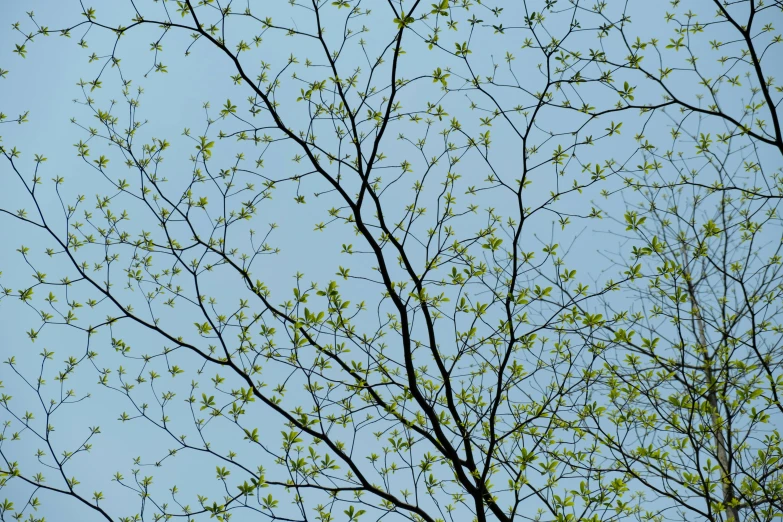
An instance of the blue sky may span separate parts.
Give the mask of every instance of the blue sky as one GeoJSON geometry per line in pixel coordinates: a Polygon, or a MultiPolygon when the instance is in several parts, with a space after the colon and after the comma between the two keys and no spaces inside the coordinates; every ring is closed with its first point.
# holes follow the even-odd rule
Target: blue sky
{"type": "MultiPolygon", "coordinates": [[[[17,146],[23,153],[18,164],[28,178],[34,168],[33,153],[49,158],[40,168],[45,180],[61,175],[67,179],[62,189],[66,199],[85,193],[87,210],[94,206],[94,193],[110,194],[109,186],[75,154],[74,143],[87,137],[70,120],[96,125],[89,108],[72,100],[84,101],[77,80],[94,80],[114,39],[94,29],[85,36],[89,49],[76,46],[83,31],[75,31],[70,41],[55,35],[30,43],[26,60],[11,52],[22,36],[5,25],[0,30],[0,68],[11,71],[0,83],[0,110],[12,117],[29,110],[29,124],[4,123],[0,129],[4,147],[17,146]],[[93,51],[100,59],[88,64],[93,51]]],[[[209,117],[216,118],[227,98],[245,110],[249,89],[230,80],[234,71],[225,56],[198,41],[189,57],[182,56],[191,39],[187,33],[173,31],[160,43],[165,47],[159,58],[170,72],[146,74],[155,62],[150,43],[160,38],[159,28],[143,28],[120,40],[123,74],[145,90],[137,116],[146,122],[138,139],[165,138],[172,146],[160,168],[175,193],[190,180],[194,144],[182,131],[188,127],[196,137],[205,129],[205,102],[210,102],[209,117]]],[[[131,407],[121,396],[97,385],[98,372],[84,363],[69,384],[90,399],[68,407],[52,421],[58,432],[56,451],[62,451],[86,436],[88,426],[100,425],[102,433],[89,454],[78,455],[68,467],[82,482],[83,491],[103,491],[112,514],[122,517],[138,510],[136,495],[109,481],[115,470],[130,478],[134,457],[141,455],[143,463],[154,463],[176,444],[142,421],[119,423],[116,418],[131,407]]],[[[302,284],[332,280],[339,265],[351,266],[354,274],[373,275],[364,257],[339,257],[343,244],[361,245],[350,227],[329,226],[323,234],[312,231],[336,202],[333,194],[314,195],[327,187],[306,177],[301,190],[308,204],[295,204],[296,185],[283,183],[251,226],[263,237],[270,222],[279,225],[268,240],[281,253],[264,260],[253,272],[271,288],[275,304],[289,298],[297,272],[305,273],[302,284]]],[[[43,347],[56,352],[51,370],[68,356],[84,354],[86,336],[68,328],[46,328],[33,345],[25,333],[35,322],[34,312],[9,298],[0,303],[0,359],[16,356],[21,374],[35,376],[43,347]]],[[[538,251],[554,232],[562,248],[574,241],[567,264],[585,275],[588,282],[617,276],[607,265],[602,251],[618,251],[618,238],[607,233],[617,229],[608,221],[576,222],[562,233],[552,214],[541,212],[532,221],[525,238],[538,251]]],[[[33,250],[37,269],[60,278],[69,268],[42,253],[50,243],[44,235],[4,217],[0,227],[0,283],[17,290],[32,283],[30,269],[14,250],[23,244],[33,250]]],[[[473,37],[474,63],[481,76],[495,74],[510,82],[503,59],[506,49],[516,54],[512,67],[523,87],[536,91],[538,57],[520,49],[521,32],[511,29],[498,36],[485,27],[473,37]]],[[[214,479],[215,460],[187,452],[154,469],[156,486],[163,499],[170,484],[178,483],[191,506],[196,506],[195,492],[212,492],[211,499],[220,498],[219,482],[214,479]]],[[[422,110],[425,101],[436,100],[471,133],[484,132],[470,103],[487,104],[477,93],[454,91],[442,99],[439,85],[426,79],[399,95],[404,106],[422,110]]],[[[112,349],[111,337],[122,338],[138,353],[157,353],[167,342],[160,337],[128,324],[92,337],[90,346],[101,354],[95,365],[115,370],[125,363],[134,376],[143,365],[136,361],[126,363],[112,349]]],[[[633,135],[643,130],[654,141],[665,141],[668,123],[660,119],[644,128],[644,118],[627,118],[622,135],[579,154],[583,163],[612,158],[633,168],[638,158],[633,135]]],[[[0,7],[3,23],[20,20],[24,33],[34,27],[24,12],[33,9],[40,24],[55,28],[81,21],[79,1],[32,0],[28,2],[6,2],[0,7]]],[[[546,156],[558,143],[569,144],[569,136],[547,139],[547,133],[571,130],[574,121],[554,110],[540,116],[546,127],[535,133],[534,143],[543,145],[529,197],[530,206],[546,199],[557,177],[546,156]]],[[[192,379],[198,379],[205,393],[214,370],[199,374],[201,363],[177,351],[170,359],[186,371],[178,378],[163,377],[163,389],[176,390],[174,428],[195,437],[184,402],[192,379]]],[[[260,62],[270,62],[276,71],[291,54],[302,62],[319,51],[301,39],[280,37],[270,32],[261,48],[251,50],[245,62],[254,75],[260,62]]],[[[450,87],[459,86],[460,60],[445,57],[411,37],[401,67],[401,76],[429,75],[435,67],[453,67],[450,87]]],[[[520,168],[520,143],[500,119],[492,125],[491,165],[511,182],[520,168]]],[[[417,176],[424,162],[397,134],[404,131],[413,142],[421,137],[424,125],[396,123],[382,146],[393,166],[410,157],[417,176]]],[[[629,11],[642,38],[670,36],[658,4],[631,1],[629,11]]],[[[285,143],[265,151],[263,173],[274,179],[307,172],[307,165],[290,162],[297,149],[285,143]]],[[[233,448],[254,467],[264,461],[271,477],[271,464],[263,453],[246,450],[236,430],[214,429],[211,439],[222,454],[233,448]]],[[[386,4],[377,2],[366,38],[370,55],[384,48],[393,29],[386,4]]],[[[48,519],[100,520],[75,502],[40,493],[48,519]]],[[[5,162],[0,168],[0,208],[33,208],[5,162]]],[[[226,139],[218,143],[211,165],[227,169],[241,151],[252,165],[263,148],[226,139]]],[[[307,121],[303,103],[296,104],[300,85],[286,74],[279,97],[293,128],[307,121]]],[[[247,296],[239,280],[212,276],[206,290],[222,304],[247,296]]],[[[261,428],[271,449],[278,450],[281,419],[256,403],[253,423],[261,428]]],[[[100,22],[113,26],[129,19],[129,2],[94,2],[100,22]]],[[[99,107],[108,107],[113,99],[123,103],[117,73],[105,72],[102,88],[89,93],[99,107]]],[[[303,30],[309,20],[280,2],[269,2],[260,9],[283,25],[291,23],[303,30]]],[[[385,201],[391,221],[402,214],[412,192],[407,178],[389,191],[385,201]]],[[[366,300],[371,309],[378,302],[379,290],[367,281],[339,281],[352,301],[366,300]]],[[[470,185],[479,185],[489,173],[486,163],[475,155],[464,157],[457,169],[470,185]]],[[[35,396],[3,365],[0,378],[19,404],[36,407],[35,396]]],[[[514,199],[502,191],[490,191],[475,198],[482,209],[492,206],[502,215],[513,214],[514,199]]],[[[567,197],[559,209],[585,215],[600,195],[593,188],[567,197]]],[[[50,185],[38,191],[42,211],[54,222],[62,221],[60,203],[50,185]]],[[[128,200],[113,210],[129,209],[133,231],[155,226],[141,205],[128,200]]],[[[91,160],[105,153],[110,159],[112,180],[125,176],[119,152],[97,143],[91,146],[91,160]]],[[[190,313],[176,309],[162,315],[174,331],[194,335],[190,313]]],[[[29,462],[38,444],[26,436],[14,448],[21,463],[29,462]]],[[[613,106],[618,96],[584,87],[594,105],[613,106]]],[[[341,62],[346,75],[365,59],[356,48],[350,48],[341,62]]],[[[521,90],[498,88],[492,91],[504,105],[511,105],[521,90]]],[[[619,218],[624,208],[621,198],[600,202],[605,212],[619,218]]],[[[0,492],[21,505],[25,489],[13,484],[0,492]]],[[[506,6],[506,26],[519,25],[520,7],[506,6]]],[[[440,177],[423,193],[428,206],[436,204],[440,177]]],[[[637,92],[638,99],[657,101],[660,93],[642,86],[637,92]]],[[[217,121],[210,132],[240,129],[238,122],[217,121]]],[[[584,131],[599,136],[612,118],[603,118],[584,131]]],[[[690,100],[692,82],[671,83],[690,100]]],[[[270,383],[282,378],[283,368],[269,367],[270,383]]],[[[478,228],[486,214],[463,221],[468,228],[478,228]]],[[[436,123],[428,140],[437,149],[436,134],[445,124],[436,123]]],[[[577,49],[590,44],[586,35],[573,36],[577,49]]],[[[570,183],[581,170],[573,163],[564,182],[570,183]]],[[[69,298],[87,300],[89,291],[76,289],[69,298]]],[[[82,309],[84,323],[104,316],[82,309]]],[[[164,4],[150,4],[145,12],[160,14],[164,4]]],[[[468,23],[463,20],[455,38],[462,39],[468,23]]],[[[142,397],[154,405],[155,395],[148,389],[142,397]]],[[[443,176],[444,168],[437,168],[432,177],[443,176]]],[[[449,42],[453,35],[444,30],[443,40],[449,42]]],[[[484,18],[495,23],[491,13],[485,11],[484,18]]],[[[296,402],[296,390],[287,399],[296,402]]],[[[125,118],[124,106],[116,113],[125,118]]]]}

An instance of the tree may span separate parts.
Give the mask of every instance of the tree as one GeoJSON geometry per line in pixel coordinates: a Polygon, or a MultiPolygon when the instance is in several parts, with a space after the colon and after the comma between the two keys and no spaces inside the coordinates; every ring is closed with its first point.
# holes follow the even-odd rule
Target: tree
{"type": "Polygon", "coordinates": [[[631,251],[616,259],[630,271],[638,269],[649,277],[636,279],[630,302],[607,303],[607,315],[623,318],[594,342],[606,364],[595,388],[610,400],[601,413],[585,410],[585,429],[599,438],[606,451],[605,467],[623,470],[643,484],[656,503],[670,504],[682,520],[774,520],[783,510],[780,427],[783,422],[781,402],[781,343],[780,304],[783,300],[779,199],[757,195],[761,168],[752,161],[757,151],[747,144],[739,146],[731,138],[719,146],[707,146],[694,134],[687,141],[700,149],[696,154],[650,158],[667,166],[634,186],[643,196],[642,202],[624,215],[631,251]],[[661,173],[677,173],[685,183],[672,182],[661,173]],[[712,189],[691,181],[695,171],[712,189]],[[747,187],[742,190],[724,190],[726,186],[747,187]]]}
{"type": "Polygon", "coordinates": [[[754,216],[780,201],[781,178],[762,165],[780,164],[783,147],[774,83],[764,56],[781,40],[765,17],[780,17],[780,3],[673,2],[664,18],[676,31],[665,46],[654,35],[661,27],[631,24],[635,12],[628,4],[533,2],[504,7],[466,1],[365,3],[355,1],[271,3],[133,1],[109,8],[80,7],[81,21],[47,29],[31,11],[26,24],[16,23],[18,59],[34,60],[34,46],[52,33],[107,50],[89,54],[91,80],[80,80],[77,154],[83,164],[74,185],[58,174],[46,182],[47,158],[4,145],[3,183],[20,210],[2,207],[3,216],[29,230],[36,246],[21,246],[5,301],[17,296],[33,325],[28,342],[44,346],[33,369],[29,352],[12,354],[4,373],[15,391],[0,398],[7,424],[0,440],[0,483],[13,494],[0,509],[2,517],[37,520],[40,498],[69,497],[97,519],[446,520],[662,520],[683,509],[705,520],[770,520],[781,512],[778,435],[751,441],[759,425],[777,422],[781,373],[777,321],[778,263],[758,261],[757,239],[778,222],[772,213],[763,228],[754,216]],[[173,138],[148,129],[143,88],[133,80],[188,69],[188,61],[163,62],[164,43],[227,77],[216,113],[207,102],[203,130],[173,138]],[[102,469],[79,473],[102,429],[94,425],[78,440],[60,435],[82,405],[108,393],[121,399],[123,438],[146,437],[129,473],[102,469]],[[649,206],[625,212],[625,227],[643,242],[622,253],[632,264],[589,278],[596,267],[573,224],[615,215],[623,193],[649,206]],[[725,131],[714,138],[761,179],[750,186],[727,173],[733,167],[711,143],[717,124],[725,131]],[[668,333],[656,320],[681,317],[672,327],[674,357],[655,350],[668,333]],[[719,217],[700,224],[690,219],[718,197],[719,217]],[[707,166],[721,179],[714,186],[682,170],[707,166]],[[699,23],[690,3],[719,10],[716,21],[699,23]],[[672,425],[681,430],[677,451],[661,454],[672,425]],[[151,37],[152,65],[138,60],[139,39],[151,37]],[[163,484],[160,475],[192,465],[192,475],[163,484]],[[696,139],[697,158],[682,158],[683,136],[696,139]],[[290,237],[304,220],[314,220],[311,238],[290,237]],[[675,207],[667,201],[689,191],[706,194],[675,207]],[[735,311],[725,302],[733,288],[746,292],[735,311]],[[17,266],[33,271],[34,283],[17,283],[17,266]],[[733,54],[705,66],[697,59],[727,52],[733,54]],[[715,280],[732,275],[732,283],[714,295],[715,280]],[[636,345],[631,329],[644,330],[649,344],[636,345]],[[703,473],[701,459],[710,453],[717,460],[703,473]],[[636,294],[639,311],[618,299],[636,294]],[[608,425],[639,440],[609,433],[608,425]],[[122,100],[102,97],[112,87],[122,100]],[[293,244],[307,254],[292,257],[293,244]],[[654,170],[661,184],[644,177],[654,170]]]}

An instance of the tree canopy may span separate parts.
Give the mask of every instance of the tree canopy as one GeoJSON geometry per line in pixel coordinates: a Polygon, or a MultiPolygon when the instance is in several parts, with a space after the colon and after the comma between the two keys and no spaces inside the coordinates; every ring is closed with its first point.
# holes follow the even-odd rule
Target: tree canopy
{"type": "Polygon", "coordinates": [[[782,62],[781,0],[605,0],[429,0],[107,0],[98,3],[42,1],[3,9],[21,18],[2,30],[1,106],[0,179],[2,377],[0,400],[0,520],[148,521],[358,521],[773,522],[783,516],[783,230],[777,208],[783,198],[782,62]],[[36,109],[74,99],[64,123],[36,109]]]}

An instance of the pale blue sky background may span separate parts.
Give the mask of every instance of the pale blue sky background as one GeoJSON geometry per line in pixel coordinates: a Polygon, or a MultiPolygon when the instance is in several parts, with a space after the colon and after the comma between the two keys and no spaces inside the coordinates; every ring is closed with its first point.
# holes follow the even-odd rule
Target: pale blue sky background
{"type": "MultiPolygon", "coordinates": [[[[41,170],[44,180],[61,174],[66,177],[65,194],[86,193],[88,209],[93,206],[93,192],[103,190],[76,155],[73,144],[85,136],[68,121],[72,116],[87,123],[93,119],[85,108],[70,101],[81,96],[75,81],[92,79],[99,65],[86,63],[90,53],[106,54],[108,39],[93,31],[87,36],[91,49],[78,48],[79,30],[69,42],[55,35],[30,43],[26,61],[11,52],[20,35],[9,30],[10,23],[19,20],[25,32],[31,28],[24,11],[34,10],[39,23],[54,28],[80,20],[78,0],[0,1],[0,68],[9,70],[8,78],[0,79],[0,110],[12,117],[29,108],[29,124],[5,123],[0,128],[5,147],[16,146],[24,152],[19,163],[29,173],[34,152],[49,157],[41,170]]],[[[166,138],[172,145],[164,166],[173,185],[189,176],[193,144],[180,134],[186,126],[197,136],[205,124],[202,103],[210,100],[214,118],[228,96],[243,109],[248,88],[231,85],[227,60],[202,44],[185,60],[181,51],[190,39],[182,33],[166,36],[162,58],[171,72],[142,77],[153,61],[148,44],[156,39],[159,30],[143,30],[121,42],[124,73],[145,89],[140,114],[150,120],[148,135],[166,138]]],[[[68,383],[80,393],[92,392],[91,399],[70,407],[53,421],[63,445],[87,436],[87,426],[100,425],[102,432],[89,455],[82,455],[70,465],[86,491],[102,490],[109,499],[106,505],[114,516],[123,516],[137,511],[137,498],[108,481],[115,470],[130,478],[133,458],[141,454],[143,463],[159,458],[176,445],[139,421],[122,424],[115,419],[123,410],[131,412],[118,394],[110,394],[96,385],[96,371],[84,365],[68,383]]],[[[288,298],[295,271],[305,272],[304,282],[332,280],[337,264],[356,265],[361,261],[338,257],[341,243],[360,243],[347,229],[328,228],[324,234],[313,234],[313,224],[325,220],[324,211],[334,203],[328,197],[314,198],[312,185],[304,191],[309,205],[293,206],[291,188],[281,188],[254,226],[260,233],[267,222],[282,225],[269,241],[283,253],[267,261],[259,277],[278,293],[275,302],[288,298]]],[[[35,372],[37,354],[45,347],[56,352],[53,369],[68,355],[84,352],[84,336],[49,327],[33,345],[24,333],[34,324],[33,312],[8,299],[0,304],[0,360],[15,354],[22,369],[35,372]]],[[[159,494],[176,482],[183,491],[183,502],[196,507],[194,492],[209,492],[211,500],[220,498],[219,483],[214,478],[214,462],[185,453],[154,472],[159,494]],[[195,491],[195,484],[207,485],[195,491]]],[[[22,243],[34,250],[33,259],[40,260],[45,238],[5,217],[0,218],[0,283],[18,290],[33,282],[15,249],[22,243]]],[[[617,250],[617,242],[603,232],[612,227],[606,222],[574,225],[556,240],[564,245],[577,236],[572,256],[574,267],[599,279],[606,264],[598,249],[617,250]]],[[[668,40],[671,27],[663,24],[661,3],[629,2],[639,33],[668,40]]],[[[40,492],[47,520],[100,520],[89,510],[80,508],[75,501],[40,492]]],[[[519,145],[499,124],[493,127],[493,162],[500,171],[518,169],[519,145]]],[[[511,31],[500,40],[483,40],[488,31],[476,35],[475,51],[480,65],[489,68],[489,58],[503,64],[498,48],[518,49],[519,34],[511,31]]],[[[292,52],[303,60],[311,50],[288,39],[254,52],[252,64],[262,59],[277,65],[292,52]]],[[[177,389],[174,408],[186,413],[181,401],[187,396],[187,387],[199,365],[191,358],[174,355],[173,360],[188,371],[174,383],[165,375],[163,389],[177,389]]],[[[5,162],[0,167],[0,204],[4,208],[28,207],[5,162]]],[[[611,156],[622,162],[634,151],[633,134],[639,130],[629,121],[609,151],[600,143],[595,157],[611,156]]],[[[412,43],[401,75],[428,74],[441,63],[412,43]]],[[[100,21],[113,25],[127,19],[127,1],[94,2],[100,21]]],[[[140,354],[161,344],[160,338],[120,325],[121,336],[140,354]]],[[[115,369],[123,361],[113,353],[107,333],[93,337],[93,349],[102,352],[97,366],[115,369]]],[[[257,407],[258,423],[268,434],[271,448],[279,447],[279,420],[257,407]]],[[[0,367],[0,379],[19,404],[32,399],[5,366],[0,367]]],[[[443,102],[452,115],[468,121],[476,119],[468,110],[468,99],[456,93],[443,102]]],[[[266,172],[285,172],[294,153],[285,148],[266,157],[266,172]]],[[[402,95],[403,103],[413,106],[438,95],[436,87],[422,83],[422,89],[402,95]]],[[[255,160],[250,145],[219,144],[214,163],[227,162],[239,149],[255,160]]],[[[104,88],[93,94],[103,103],[112,98],[121,100],[114,73],[107,74],[104,88]]],[[[586,211],[597,194],[589,191],[568,201],[568,210],[586,211]]],[[[527,73],[519,81],[534,82],[534,68],[521,50],[514,67],[527,73]]],[[[478,161],[464,160],[463,175],[476,177],[477,185],[486,174],[478,161]]],[[[51,216],[57,216],[58,201],[47,186],[41,200],[51,216]]],[[[22,463],[38,446],[27,438],[15,443],[22,463]]],[[[387,137],[386,154],[410,154],[396,141],[396,129],[387,137]]],[[[225,440],[242,458],[250,454],[235,431],[225,440]]],[[[545,239],[549,236],[552,217],[539,217],[536,232],[545,239]]],[[[357,283],[343,283],[352,299],[361,299],[367,288],[357,283]]],[[[228,299],[238,298],[230,281],[212,290],[228,299]]],[[[517,25],[518,5],[508,5],[504,25],[517,25]]],[[[0,492],[22,505],[22,490],[13,485],[0,492]]],[[[47,273],[58,274],[64,269],[55,260],[41,259],[47,273]]],[[[544,121],[553,129],[569,128],[570,121],[558,121],[554,115],[544,121]]],[[[646,131],[653,140],[666,130],[663,120],[646,131]]],[[[602,202],[603,208],[618,216],[622,208],[619,198],[613,203],[602,202]]],[[[505,199],[488,197],[481,204],[494,205],[502,215],[505,199]]],[[[263,8],[276,13],[286,2],[268,2],[263,8]]],[[[601,94],[590,102],[612,104],[617,100],[601,94]]],[[[371,4],[384,18],[388,18],[383,1],[371,4]]],[[[190,325],[192,320],[171,315],[174,324],[190,325]]],[[[201,391],[208,391],[208,375],[200,375],[201,391]]],[[[365,37],[373,45],[381,45],[372,32],[365,37]]],[[[105,146],[95,146],[92,158],[106,151],[105,146]]],[[[400,208],[409,187],[400,188],[400,208]]],[[[285,96],[298,96],[298,88],[285,91],[285,96]]],[[[639,89],[639,99],[653,94],[639,89]]],[[[247,515],[236,515],[233,520],[250,520],[247,515]]],[[[112,168],[124,169],[115,158],[112,168]]],[[[548,193],[541,188],[534,198],[548,193]]],[[[697,10],[712,15],[711,8],[697,10]]]]}

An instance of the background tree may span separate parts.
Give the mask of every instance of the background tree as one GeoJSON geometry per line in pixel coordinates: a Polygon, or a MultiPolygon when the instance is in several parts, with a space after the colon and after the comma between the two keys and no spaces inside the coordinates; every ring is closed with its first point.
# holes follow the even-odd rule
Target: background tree
{"type": "MultiPolygon", "coordinates": [[[[30,311],[28,340],[44,346],[34,367],[27,351],[10,357],[3,376],[14,392],[1,396],[7,423],[0,442],[2,488],[11,488],[0,517],[36,518],[53,492],[73,498],[86,511],[106,520],[221,519],[614,520],[664,518],[673,502],[651,508],[644,501],[656,482],[633,467],[605,461],[628,450],[600,430],[616,397],[594,398],[610,375],[603,362],[636,347],[600,335],[624,327],[627,313],[609,316],[607,294],[645,276],[639,264],[591,279],[582,273],[596,268],[592,256],[568,256],[573,221],[605,215],[589,202],[625,188],[641,188],[635,176],[656,168],[667,177],[675,171],[648,163],[657,153],[645,132],[659,136],[671,108],[723,122],[726,142],[743,137],[751,146],[782,149],[774,101],[757,50],[718,64],[726,70],[715,82],[740,81],[729,76],[738,64],[751,65],[757,82],[740,117],[717,101],[704,110],[691,99],[697,82],[684,79],[679,93],[666,81],[695,52],[689,36],[705,29],[670,15],[679,36],[663,52],[654,40],[630,38],[630,7],[549,2],[490,7],[482,2],[134,2],[101,9],[81,5],[82,21],[55,31],[39,23],[31,11],[14,51],[22,59],[48,34],[70,37],[86,48],[95,69],[82,82],[76,185],[49,169],[42,153],[29,160],[13,145],[4,147],[3,185],[13,196],[1,213],[27,228],[36,245],[17,248],[34,281],[4,289],[30,311]],[[164,43],[229,74],[217,111],[206,102],[203,130],[162,137],[144,118],[144,90],[131,79],[176,73],[186,62],[163,62],[164,43]],[[100,427],[62,435],[62,425],[75,425],[73,412],[100,394],[122,398],[120,441],[146,434],[131,468],[115,474],[93,463],[93,472],[83,473],[100,427]],[[665,55],[676,65],[647,71],[643,54],[665,55]],[[151,39],[152,66],[137,57],[141,38],[151,39]],[[194,150],[190,158],[164,161],[164,151],[194,150]],[[103,90],[117,89],[121,99],[103,98],[103,90]],[[314,238],[299,237],[305,219],[314,238]]],[[[765,478],[763,493],[743,492],[756,511],[779,509],[776,471],[765,478]]],[[[754,2],[723,8],[723,20],[757,46],[752,24],[735,23],[728,9],[773,12],[754,2]]],[[[724,493],[716,503],[744,487],[736,468],[725,468],[724,493]]],[[[721,434],[725,418],[711,416],[707,435],[721,434]]],[[[697,423],[687,424],[686,435],[704,441],[697,423]]],[[[725,456],[729,444],[698,447],[725,456]]]]}
{"type": "Polygon", "coordinates": [[[596,386],[612,403],[599,413],[586,412],[588,431],[597,435],[612,456],[605,463],[612,469],[622,469],[641,482],[654,504],[668,507],[672,518],[716,520],[772,520],[781,514],[780,427],[781,423],[780,268],[781,231],[778,210],[781,194],[780,88],[765,68],[780,37],[772,32],[781,3],[748,2],[716,3],[716,21],[705,23],[689,6],[674,1],[671,5],[689,9],[665,15],[677,29],[666,47],[686,54],[682,68],[659,66],[659,77],[643,65],[639,68],[666,91],[665,101],[678,109],[662,111],[669,117],[671,142],[664,148],[648,147],[641,154],[640,175],[626,179],[635,196],[626,200],[628,210],[618,224],[625,228],[623,250],[612,258],[630,272],[645,274],[628,285],[627,297],[607,303],[607,315],[625,323],[611,325],[600,337],[599,349],[606,362],[603,386],[596,386]],[[691,75],[694,83],[665,82],[669,74],[691,75]],[[749,97],[738,105],[733,91],[749,84],[749,97]]]}
{"type": "MultiPolygon", "coordinates": [[[[779,199],[753,195],[751,190],[717,190],[701,188],[698,184],[671,182],[655,173],[636,186],[646,201],[627,210],[625,222],[630,250],[616,260],[632,271],[638,268],[647,276],[629,285],[626,300],[607,304],[607,316],[622,318],[595,341],[606,364],[595,390],[610,400],[599,412],[585,410],[585,429],[601,439],[609,469],[623,469],[644,485],[651,503],[671,506],[672,518],[714,520],[773,520],[781,514],[782,471],[779,427],[783,421],[780,399],[782,353],[780,338],[781,269],[779,199]]],[[[741,169],[753,161],[754,148],[728,140],[722,147],[710,146],[690,156],[660,158],[665,174],[674,171],[687,181],[696,169],[715,186],[756,187],[761,168],[741,169]],[[706,156],[709,172],[701,166],[706,156]]],[[[691,142],[703,145],[694,135],[691,142]]]]}

